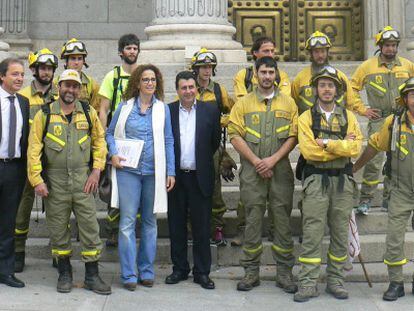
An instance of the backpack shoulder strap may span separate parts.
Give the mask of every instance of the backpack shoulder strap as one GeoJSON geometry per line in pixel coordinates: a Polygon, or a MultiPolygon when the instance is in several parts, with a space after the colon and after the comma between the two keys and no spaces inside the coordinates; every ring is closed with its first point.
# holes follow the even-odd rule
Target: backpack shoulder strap
{"type": "Polygon", "coordinates": [[[121,67],[119,66],[115,66],[113,70],[114,74],[113,81],[113,90],[112,99],[108,116],[108,123],[109,123],[112,116],[113,111],[115,110],[115,106],[117,98],[118,92],[118,87],[120,79],[120,73],[121,67]]]}
{"type": "Polygon", "coordinates": [[[347,109],[345,108],[343,108],[343,113],[345,121],[345,124],[344,125],[340,127],[341,131],[341,134],[342,138],[345,138],[347,134],[348,128],[348,116],[347,109]]]}
{"type": "Polygon", "coordinates": [[[216,100],[216,102],[220,112],[223,113],[223,101],[221,88],[219,83],[213,82],[214,88],[214,93],[216,100]]]}
{"type": "Polygon", "coordinates": [[[253,71],[253,66],[250,66],[246,68],[246,73],[244,82],[246,90],[249,92],[249,88],[250,89],[252,85],[253,71]]]}
{"type": "Polygon", "coordinates": [[[311,108],[312,124],[312,131],[313,133],[315,138],[319,138],[318,137],[320,133],[321,125],[321,120],[322,116],[317,110],[316,105],[315,105],[311,108]]]}
{"type": "Polygon", "coordinates": [[[45,116],[45,122],[42,137],[42,142],[46,136],[50,122],[50,108],[49,104],[43,104],[41,107],[41,109],[43,113],[45,116]]]}
{"type": "Polygon", "coordinates": [[[88,129],[88,134],[91,135],[92,127],[92,123],[89,112],[90,111],[90,107],[88,103],[83,101],[80,101],[83,110],[88,123],[89,128],[88,129]]]}

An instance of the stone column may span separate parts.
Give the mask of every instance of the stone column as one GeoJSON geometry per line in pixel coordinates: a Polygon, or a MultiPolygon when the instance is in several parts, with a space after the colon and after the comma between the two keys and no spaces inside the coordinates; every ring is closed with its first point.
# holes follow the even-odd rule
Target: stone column
{"type": "MultiPolygon", "coordinates": [[[[0,41],[0,61],[1,61],[6,58],[12,56],[11,53],[8,52],[10,47],[7,43],[1,40],[0,41]]],[[[2,36],[4,32],[4,30],[1,26],[0,28],[0,36],[2,36]]]]}
{"type": "Polygon", "coordinates": [[[29,14],[28,9],[29,0],[0,0],[0,25],[4,30],[4,40],[10,44],[12,51],[22,58],[25,58],[32,45],[32,43],[28,35],[28,26],[29,14]]]}
{"type": "Polygon", "coordinates": [[[145,32],[148,36],[148,40],[141,45],[140,62],[169,63],[183,62],[184,58],[188,58],[197,47],[205,47],[216,52],[219,62],[246,62],[246,54],[241,45],[232,38],[237,30],[227,21],[227,0],[154,0],[155,17],[150,26],[145,28],[145,32]]]}

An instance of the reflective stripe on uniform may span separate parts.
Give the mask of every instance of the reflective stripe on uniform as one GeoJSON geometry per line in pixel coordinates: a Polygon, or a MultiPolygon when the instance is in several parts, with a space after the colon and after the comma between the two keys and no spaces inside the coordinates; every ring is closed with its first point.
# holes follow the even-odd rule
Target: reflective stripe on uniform
{"type": "Polygon", "coordinates": [[[367,185],[372,186],[379,184],[380,181],[378,180],[369,181],[365,179],[363,179],[362,183],[367,185]]]}
{"type": "Polygon", "coordinates": [[[257,137],[257,138],[261,138],[261,134],[258,132],[248,127],[246,127],[246,131],[251,134],[257,137]]]}
{"type": "Polygon", "coordinates": [[[107,219],[111,222],[115,221],[119,216],[121,214],[117,213],[114,217],[112,217],[109,215],[107,215],[107,219]]]}
{"type": "Polygon", "coordinates": [[[22,230],[15,228],[15,234],[18,235],[25,235],[29,232],[29,228],[24,230],[22,230]]]}
{"type": "Polygon", "coordinates": [[[347,255],[341,257],[337,257],[332,254],[329,252],[328,251],[328,255],[331,260],[338,262],[343,262],[347,259],[347,255]]]}
{"type": "Polygon", "coordinates": [[[290,126],[291,125],[285,125],[287,126],[283,126],[276,129],[276,133],[280,133],[284,131],[289,130],[290,126]]]}
{"type": "Polygon", "coordinates": [[[400,145],[400,143],[396,142],[396,145],[400,150],[402,152],[406,155],[408,155],[409,151],[407,149],[400,145]]]}
{"type": "Polygon", "coordinates": [[[72,254],[72,250],[62,250],[52,249],[52,255],[56,255],[61,256],[70,255],[72,254]]]}
{"type": "Polygon", "coordinates": [[[313,103],[305,98],[306,97],[300,96],[299,97],[307,106],[312,107],[313,107],[313,103]]]}
{"type": "Polygon", "coordinates": [[[404,265],[409,261],[406,258],[399,261],[393,262],[387,261],[389,260],[384,259],[384,263],[389,266],[397,266],[404,265]]]}
{"type": "Polygon", "coordinates": [[[292,253],[293,249],[293,248],[286,249],[281,247],[274,244],[272,244],[272,247],[276,252],[285,254],[288,253],[292,253]]]}
{"type": "Polygon", "coordinates": [[[36,165],[34,165],[33,164],[32,169],[36,171],[41,170],[42,170],[42,165],[40,164],[36,165]]]}
{"type": "Polygon", "coordinates": [[[309,258],[299,257],[298,260],[299,262],[307,264],[320,264],[321,262],[321,258],[309,258]]]}
{"type": "Polygon", "coordinates": [[[83,256],[96,256],[100,254],[100,250],[91,250],[89,251],[82,251],[81,254],[83,256]]]}
{"type": "Polygon", "coordinates": [[[263,245],[261,245],[258,247],[253,249],[249,249],[245,247],[243,247],[243,250],[247,252],[252,254],[255,253],[256,253],[262,250],[263,249],[263,245]]]}
{"type": "Polygon", "coordinates": [[[85,141],[87,140],[88,136],[89,135],[86,135],[84,136],[80,139],[78,141],[79,144],[81,144],[85,141]]]}
{"type": "Polygon", "coordinates": [[[384,93],[388,92],[387,91],[387,90],[379,85],[372,81],[370,81],[369,84],[380,91],[384,93]]]}
{"type": "Polygon", "coordinates": [[[46,137],[50,138],[50,139],[59,144],[62,146],[65,146],[65,142],[52,134],[48,132],[46,135],[46,137]]]}
{"type": "Polygon", "coordinates": [[[33,123],[33,119],[29,119],[29,124],[31,125],[33,123]]]}

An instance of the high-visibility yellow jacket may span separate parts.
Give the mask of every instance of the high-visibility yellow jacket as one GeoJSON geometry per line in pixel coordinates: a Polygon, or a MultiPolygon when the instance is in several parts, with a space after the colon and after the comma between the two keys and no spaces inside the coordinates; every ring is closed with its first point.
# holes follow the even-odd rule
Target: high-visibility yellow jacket
{"type": "MultiPolygon", "coordinates": [[[[220,84],[220,87],[222,98],[221,124],[222,127],[226,127],[228,123],[229,114],[234,104],[233,99],[229,95],[225,87],[220,84]]],[[[211,79],[209,85],[205,88],[198,87],[198,93],[196,97],[198,100],[209,103],[216,103],[216,97],[214,91],[214,83],[211,79]]]]}
{"type": "Polygon", "coordinates": [[[379,56],[369,59],[362,63],[356,70],[352,77],[351,82],[357,104],[358,107],[362,101],[359,92],[365,87],[367,94],[368,103],[371,108],[375,108],[381,110],[382,117],[386,117],[391,114],[396,105],[396,100],[399,96],[399,89],[404,82],[410,77],[414,76],[414,64],[405,58],[398,57],[390,64],[383,62],[379,56]]]}
{"type": "MultiPolygon", "coordinates": [[[[356,118],[352,111],[346,110],[348,122],[347,134],[352,133],[356,135],[356,140],[350,140],[340,139],[337,137],[321,132],[318,138],[325,139],[330,139],[326,148],[320,147],[317,143],[312,128],[312,111],[309,109],[298,118],[298,134],[299,148],[301,153],[308,163],[320,168],[343,168],[349,161],[351,157],[355,157],[359,155],[362,144],[363,137],[356,118]]],[[[330,131],[340,132],[340,127],[346,124],[346,120],[344,116],[344,109],[337,104],[328,123],[323,113],[321,120],[321,128],[330,131]]],[[[318,106],[318,112],[321,113],[320,107],[318,106]]]]}
{"type": "MultiPolygon", "coordinates": [[[[79,100],[86,102],[87,102],[97,111],[99,111],[100,101],[100,97],[98,93],[99,93],[100,86],[96,81],[95,79],[88,75],[83,72],[80,73],[82,83],[80,97],[79,95],[79,100]]],[[[54,84],[58,85],[59,76],[57,76],[54,80],[54,84]]]]}
{"type": "Polygon", "coordinates": [[[297,108],[292,98],[282,93],[277,88],[270,104],[266,102],[265,98],[259,94],[256,87],[254,91],[239,99],[234,106],[230,114],[230,121],[228,127],[228,135],[230,140],[235,137],[242,137],[248,144],[254,153],[261,158],[270,156],[276,152],[287,138],[293,136],[297,137],[297,108]]]}
{"type": "Polygon", "coordinates": [[[20,91],[19,90],[19,94],[23,95],[29,100],[30,110],[29,119],[29,123],[32,124],[35,114],[40,110],[42,105],[46,103],[51,104],[49,103],[53,102],[58,99],[58,91],[56,87],[52,82],[51,88],[48,92],[44,94],[36,88],[34,81],[29,85],[20,91]]]}
{"type": "MultiPolygon", "coordinates": [[[[251,66],[253,73],[251,81],[251,87],[248,89],[246,89],[245,81],[247,70],[247,68],[241,69],[235,76],[233,80],[234,88],[234,94],[236,98],[242,97],[252,91],[254,86],[257,86],[258,82],[254,67],[251,66]]],[[[281,92],[289,96],[291,95],[291,87],[288,75],[284,71],[279,69],[280,79],[279,88],[281,92]]]]}
{"type": "MultiPolygon", "coordinates": [[[[312,66],[309,66],[300,71],[295,78],[292,83],[292,87],[291,92],[293,98],[298,106],[299,114],[300,115],[305,111],[313,106],[314,101],[315,97],[315,91],[310,85],[310,81],[313,73],[312,70],[312,66]]],[[[357,113],[360,115],[364,115],[367,109],[367,108],[362,101],[357,101],[355,96],[350,82],[346,75],[342,71],[338,70],[338,74],[341,79],[345,82],[346,86],[346,92],[341,96],[337,99],[337,103],[344,107],[357,113]]]]}
{"type": "Polygon", "coordinates": [[[83,168],[88,168],[91,154],[93,168],[104,170],[107,151],[103,128],[102,127],[96,111],[91,106],[89,113],[92,123],[91,136],[89,136],[89,125],[80,102],[78,100],[72,115],[72,121],[69,123],[61,108],[59,101],[54,101],[50,107],[50,122],[44,140],[43,135],[46,120],[46,116],[41,110],[36,114],[32,125],[29,137],[28,160],[28,178],[33,187],[34,187],[44,182],[41,173],[43,169],[49,170],[48,173],[52,172],[64,172],[68,178],[72,175],[76,175],[76,172],[83,168]],[[46,154],[46,168],[42,167],[41,157],[43,152],[46,154]]]}

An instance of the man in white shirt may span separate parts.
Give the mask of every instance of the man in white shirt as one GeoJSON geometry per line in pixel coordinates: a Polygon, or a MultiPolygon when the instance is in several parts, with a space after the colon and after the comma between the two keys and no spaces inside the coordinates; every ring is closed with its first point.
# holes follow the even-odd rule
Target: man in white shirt
{"type": "Polygon", "coordinates": [[[26,285],[14,276],[14,263],[15,259],[14,246],[14,231],[17,211],[26,178],[26,164],[27,142],[29,130],[29,103],[27,99],[17,93],[23,85],[24,69],[22,61],[12,58],[7,58],[0,63],[0,176],[2,176],[0,182],[0,282],[11,287],[23,287],[26,285]]]}

